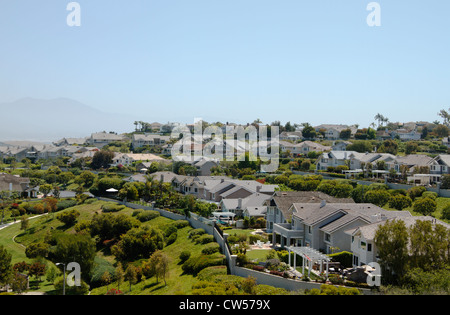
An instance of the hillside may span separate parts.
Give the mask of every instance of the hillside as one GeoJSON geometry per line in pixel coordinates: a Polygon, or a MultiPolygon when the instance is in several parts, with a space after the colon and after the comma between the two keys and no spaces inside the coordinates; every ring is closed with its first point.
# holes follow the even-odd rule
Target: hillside
{"type": "Polygon", "coordinates": [[[64,137],[84,137],[89,135],[94,132],[105,131],[114,131],[120,133],[128,131],[132,129],[134,120],[125,114],[120,115],[112,113],[100,111],[77,101],[65,98],[60,98],[48,100],[29,98],[25,98],[7,103],[0,103],[0,109],[2,113],[2,122],[0,125],[0,142],[11,140],[24,140],[49,142],[57,140],[64,137]]]}

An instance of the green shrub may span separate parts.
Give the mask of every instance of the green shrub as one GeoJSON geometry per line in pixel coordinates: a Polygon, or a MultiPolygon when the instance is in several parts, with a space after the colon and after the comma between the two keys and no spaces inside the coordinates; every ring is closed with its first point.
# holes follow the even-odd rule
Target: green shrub
{"type": "Polygon", "coordinates": [[[208,243],[202,250],[202,254],[209,255],[216,253],[216,252],[220,252],[220,246],[219,244],[215,242],[210,242],[212,243],[208,243]]]}
{"type": "Polygon", "coordinates": [[[136,215],[136,218],[141,222],[146,222],[154,219],[160,216],[160,214],[158,211],[152,210],[146,210],[148,211],[144,211],[136,215]]]}
{"type": "Polygon", "coordinates": [[[429,191],[425,191],[427,192],[423,192],[422,196],[423,198],[427,198],[427,197],[433,200],[436,200],[438,196],[439,195],[435,192],[429,191]]]}
{"type": "Polygon", "coordinates": [[[173,244],[177,239],[177,232],[173,233],[172,233],[167,237],[166,242],[166,246],[173,244]]]}
{"type": "Polygon", "coordinates": [[[193,238],[195,236],[199,236],[204,234],[207,232],[204,229],[200,228],[198,229],[194,229],[189,232],[188,236],[189,238],[193,238]]]}
{"type": "Polygon", "coordinates": [[[183,272],[194,275],[196,276],[200,271],[207,267],[223,265],[224,263],[224,256],[220,254],[216,253],[212,255],[201,255],[196,257],[192,257],[183,263],[182,268],[183,272]]]}
{"type": "Polygon", "coordinates": [[[215,241],[213,236],[211,235],[204,234],[204,235],[199,236],[195,241],[196,244],[202,244],[204,245],[215,241]]]}
{"type": "Polygon", "coordinates": [[[402,210],[411,206],[412,204],[412,199],[408,196],[407,196],[400,194],[394,194],[389,200],[389,207],[398,210],[402,210]]]}
{"type": "Polygon", "coordinates": [[[67,200],[62,200],[58,201],[57,206],[57,211],[60,211],[68,208],[73,207],[77,205],[77,201],[76,200],[66,199],[67,200]]]}
{"type": "Polygon", "coordinates": [[[174,225],[177,229],[181,229],[185,227],[189,226],[189,221],[185,220],[178,220],[171,224],[174,225]]]}
{"type": "Polygon", "coordinates": [[[109,204],[105,204],[102,206],[102,210],[104,213],[113,212],[117,212],[125,209],[126,207],[123,205],[118,204],[114,203],[107,203],[109,204]]]}
{"type": "Polygon", "coordinates": [[[332,260],[336,262],[340,262],[341,266],[344,268],[348,268],[352,267],[352,263],[353,255],[352,253],[346,251],[342,251],[342,252],[331,254],[328,256],[333,259],[332,260]]]}
{"type": "Polygon", "coordinates": [[[225,266],[212,266],[214,267],[209,267],[205,268],[199,272],[197,276],[199,280],[204,281],[214,281],[217,276],[223,276],[227,275],[227,267],[225,266]]]}
{"type": "Polygon", "coordinates": [[[186,250],[181,252],[179,257],[181,262],[182,263],[183,263],[189,259],[191,255],[191,252],[186,250]]]}

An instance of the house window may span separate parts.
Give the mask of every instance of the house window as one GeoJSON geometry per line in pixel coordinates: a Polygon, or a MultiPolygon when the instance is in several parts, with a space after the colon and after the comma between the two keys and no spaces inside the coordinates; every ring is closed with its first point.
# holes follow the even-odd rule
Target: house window
{"type": "Polygon", "coordinates": [[[372,244],[368,243],[370,244],[367,244],[367,251],[370,252],[372,251],[372,244]]]}
{"type": "Polygon", "coordinates": [[[325,240],[326,242],[330,242],[331,238],[330,234],[326,233],[325,234],[325,240]]]}
{"type": "Polygon", "coordinates": [[[354,236],[352,236],[351,241],[353,244],[354,240],[354,236]]]}
{"type": "Polygon", "coordinates": [[[366,248],[366,243],[361,241],[360,245],[361,249],[365,250],[366,248]]]}
{"type": "Polygon", "coordinates": [[[308,233],[311,234],[312,232],[312,227],[310,226],[308,226],[308,233]]]}

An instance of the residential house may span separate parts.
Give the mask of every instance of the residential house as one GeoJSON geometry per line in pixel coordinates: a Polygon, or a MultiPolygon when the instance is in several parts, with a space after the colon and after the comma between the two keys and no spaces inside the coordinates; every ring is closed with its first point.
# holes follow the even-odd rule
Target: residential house
{"type": "Polygon", "coordinates": [[[322,145],[321,144],[310,141],[306,141],[299,143],[293,143],[285,141],[279,141],[281,150],[285,152],[288,151],[295,156],[298,155],[302,155],[307,154],[310,152],[322,152],[331,150],[331,147],[322,145]]]}
{"type": "MultiPolygon", "coordinates": [[[[364,168],[369,164],[376,166],[377,162],[383,161],[385,165],[391,163],[395,160],[395,156],[391,154],[385,153],[361,153],[354,151],[333,151],[324,153],[318,158],[317,163],[316,170],[327,170],[328,167],[336,167],[342,165],[348,166],[350,170],[361,170],[364,166],[364,168]]],[[[375,167],[372,169],[376,169],[375,167]]]]}
{"type": "Polygon", "coordinates": [[[209,159],[203,158],[198,161],[194,162],[193,165],[197,170],[197,175],[200,176],[210,176],[211,174],[211,169],[218,166],[218,164],[216,161],[209,159]]]}
{"type": "Polygon", "coordinates": [[[356,126],[352,126],[335,124],[324,124],[314,127],[317,133],[324,130],[325,132],[324,138],[331,140],[336,140],[340,139],[340,134],[343,130],[350,129],[351,131],[351,136],[355,135],[357,130],[356,126]]]}
{"type": "Polygon", "coordinates": [[[59,140],[52,143],[56,146],[60,146],[58,147],[65,146],[82,145],[86,143],[86,138],[63,138],[59,140]]]}
{"type": "Polygon", "coordinates": [[[332,146],[331,149],[331,150],[336,151],[346,151],[347,146],[352,144],[352,142],[348,141],[335,141],[332,146]]]}
{"type": "Polygon", "coordinates": [[[30,178],[21,177],[17,175],[13,175],[5,173],[0,173],[0,191],[18,192],[22,196],[30,197],[31,198],[35,198],[37,194],[36,190],[30,187],[30,178]]]}
{"type": "Polygon", "coordinates": [[[279,138],[279,140],[286,141],[290,141],[297,142],[302,140],[303,138],[302,133],[301,131],[289,132],[285,132],[287,131],[280,133],[279,138]]]}
{"type": "Polygon", "coordinates": [[[450,174],[450,155],[448,154],[441,154],[437,156],[430,162],[430,174],[436,174],[441,175],[446,174],[450,174]]]}
{"type": "Polygon", "coordinates": [[[411,227],[418,221],[431,221],[433,225],[440,224],[449,230],[450,225],[444,222],[438,220],[430,216],[415,216],[407,215],[405,211],[405,215],[390,217],[384,216],[372,223],[360,226],[356,228],[347,230],[345,233],[351,237],[350,250],[353,254],[353,266],[360,266],[365,265],[371,262],[378,262],[379,260],[377,247],[375,243],[375,237],[377,229],[389,220],[393,219],[402,220],[407,228],[411,227]]]}
{"type": "Polygon", "coordinates": [[[386,218],[394,218],[412,216],[408,211],[388,211],[371,204],[341,203],[329,203],[323,201],[319,203],[294,203],[291,207],[292,219],[290,223],[284,224],[275,224],[273,231],[273,240],[276,240],[275,234],[280,234],[281,247],[294,245],[310,247],[328,254],[332,253],[332,249],[339,248],[340,251],[351,251],[351,235],[345,231],[359,228],[359,227],[382,221],[386,218]]]}
{"type": "Polygon", "coordinates": [[[403,141],[416,141],[421,139],[421,133],[414,129],[415,130],[412,130],[400,128],[401,129],[394,130],[391,132],[391,136],[393,137],[397,137],[397,135],[399,139],[403,141]]]}
{"type": "Polygon", "coordinates": [[[275,224],[284,224],[289,222],[292,218],[292,210],[291,206],[295,203],[319,203],[324,200],[329,203],[343,202],[348,203],[355,202],[350,198],[336,198],[319,191],[276,191],[266,203],[268,207],[267,212],[267,232],[272,232],[275,224]]]}
{"type": "Polygon", "coordinates": [[[91,136],[87,138],[86,143],[86,144],[97,147],[101,149],[105,146],[115,142],[121,142],[126,140],[126,137],[123,135],[118,135],[114,133],[98,132],[100,133],[95,133],[91,134],[91,136]]]}
{"type": "Polygon", "coordinates": [[[116,153],[113,159],[112,166],[116,166],[120,165],[125,166],[131,166],[132,164],[140,161],[152,163],[152,162],[165,163],[170,163],[170,161],[163,158],[154,154],[149,154],[145,153],[145,154],[123,153],[116,153]]]}
{"type": "Polygon", "coordinates": [[[157,134],[133,134],[131,142],[132,142],[132,146],[134,149],[139,148],[146,146],[162,146],[166,144],[170,139],[170,136],[164,136],[157,134]]]}
{"type": "Polygon", "coordinates": [[[225,198],[221,200],[219,204],[222,212],[230,212],[234,213],[238,216],[251,217],[259,218],[260,217],[264,218],[266,214],[267,210],[267,206],[265,204],[266,201],[272,197],[266,194],[257,193],[253,193],[245,198],[225,198]]]}

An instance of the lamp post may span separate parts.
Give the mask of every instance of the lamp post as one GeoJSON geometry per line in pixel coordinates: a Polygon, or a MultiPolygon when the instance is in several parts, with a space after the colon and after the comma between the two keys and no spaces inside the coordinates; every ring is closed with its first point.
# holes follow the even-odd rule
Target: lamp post
{"type": "Polygon", "coordinates": [[[65,295],[65,288],[66,282],[65,278],[66,272],[66,265],[63,263],[56,263],[57,266],[62,265],[63,265],[63,271],[64,269],[63,274],[63,295],[65,295]]]}

